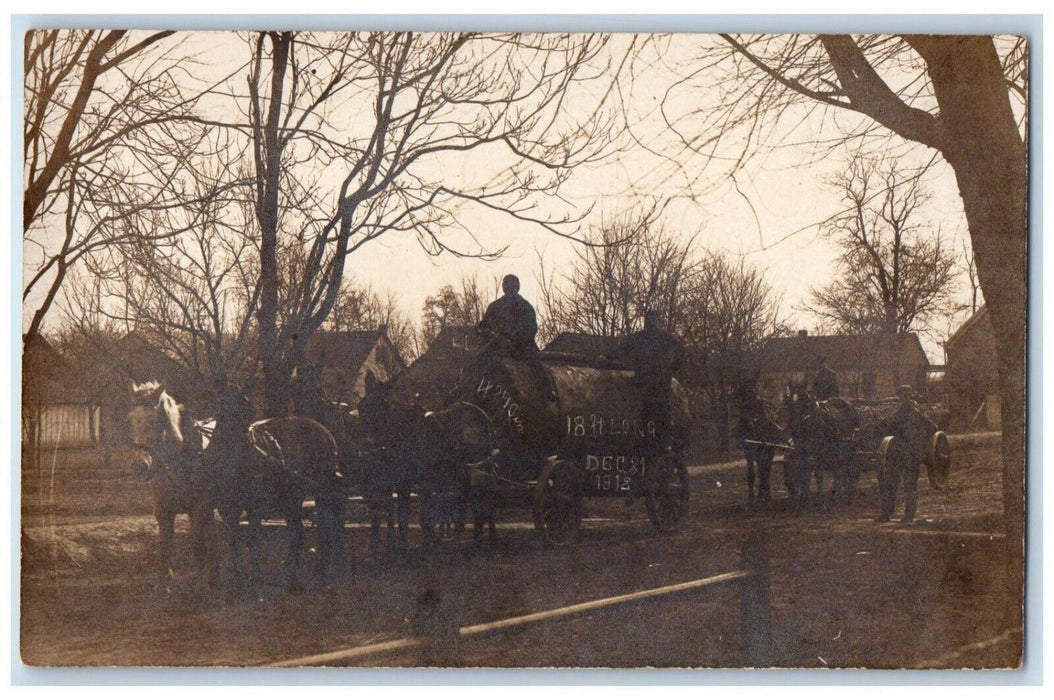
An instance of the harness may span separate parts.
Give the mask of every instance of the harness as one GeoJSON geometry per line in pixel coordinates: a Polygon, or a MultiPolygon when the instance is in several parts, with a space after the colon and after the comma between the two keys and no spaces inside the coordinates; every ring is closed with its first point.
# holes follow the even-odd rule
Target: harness
{"type": "MultiPolygon", "coordinates": [[[[309,490],[319,489],[324,485],[319,483],[289,466],[280,442],[266,426],[270,419],[264,419],[251,424],[247,432],[250,445],[269,464],[276,468],[279,473],[290,479],[295,483],[309,490]]],[[[336,450],[333,454],[336,458],[336,450]]]]}

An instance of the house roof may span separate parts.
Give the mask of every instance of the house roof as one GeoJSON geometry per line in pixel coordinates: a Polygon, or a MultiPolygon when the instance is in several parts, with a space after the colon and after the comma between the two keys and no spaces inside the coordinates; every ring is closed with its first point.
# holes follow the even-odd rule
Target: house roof
{"type": "Polygon", "coordinates": [[[871,335],[852,336],[848,335],[799,335],[769,338],[763,344],[757,355],[757,368],[763,373],[808,372],[817,371],[825,358],[830,367],[836,371],[857,370],[896,360],[897,364],[919,364],[928,366],[928,360],[917,335],[913,333],[879,336],[871,335]]]}
{"type": "Polygon", "coordinates": [[[131,331],[120,338],[117,342],[117,356],[114,360],[122,365],[125,372],[136,381],[156,380],[184,384],[189,380],[188,372],[183,365],[137,331],[131,331]]]}
{"type": "Polygon", "coordinates": [[[354,371],[361,367],[379,342],[384,342],[391,346],[391,351],[399,366],[406,366],[397,350],[388,340],[386,331],[383,327],[375,330],[361,331],[315,331],[309,340],[305,352],[308,359],[312,361],[322,360],[326,367],[339,367],[354,371]]]}
{"type": "Polygon", "coordinates": [[[975,327],[988,317],[988,311],[986,305],[982,305],[979,309],[956,330],[944,343],[945,347],[953,345],[959,341],[975,327]]]}
{"type": "Polygon", "coordinates": [[[452,388],[456,386],[461,368],[483,348],[483,342],[474,326],[454,326],[443,328],[426,350],[404,370],[393,378],[393,386],[404,399],[417,395],[422,407],[426,409],[439,409],[452,388]]]}
{"type": "Polygon", "coordinates": [[[617,337],[613,337],[573,332],[562,332],[543,349],[548,352],[558,352],[581,356],[587,358],[595,358],[602,355],[611,356],[621,339],[617,337]]]}

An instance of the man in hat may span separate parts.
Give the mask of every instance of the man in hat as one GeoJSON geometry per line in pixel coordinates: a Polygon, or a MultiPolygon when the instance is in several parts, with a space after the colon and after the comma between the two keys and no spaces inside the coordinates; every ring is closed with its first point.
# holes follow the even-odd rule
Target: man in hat
{"type": "Polygon", "coordinates": [[[896,413],[880,426],[882,432],[894,438],[886,469],[880,474],[881,515],[879,521],[889,521],[895,507],[898,488],[902,484],[904,489],[905,505],[902,522],[907,523],[913,521],[917,509],[918,495],[917,486],[920,462],[925,458],[930,438],[938,429],[936,424],[919,410],[914,389],[906,384],[895,389],[899,402],[896,413]]]}
{"type": "Polygon", "coordinates": [[[643,330],[630,335],[615,351],[615,359],[620,359],[632,369],[641,400],[641,420],[645,427],[650,423],[654,424],[656,445],[664,448],[669,446],[669,439],[672,381],[674,374],[679,370],[684,358],[683,345],[674,335],[662,329],[660,314],[656,311],[649,311],[645,314],[643,330]]]}

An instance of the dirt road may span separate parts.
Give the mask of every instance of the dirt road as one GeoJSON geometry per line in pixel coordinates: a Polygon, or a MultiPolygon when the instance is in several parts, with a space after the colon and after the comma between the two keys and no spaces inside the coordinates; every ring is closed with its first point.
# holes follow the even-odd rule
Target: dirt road
{"type": "MultiPolygon", "coordinates": [[[[366,560],[366,529],[353,523],[346,531],[346,549],[352,554],[337,581],[325,587],[308,578],[303,591],[289,594],[269,584],[235,592],[203,589],[189,573],[185,519],[177,521],[178,579],[170,591],[156,588],[156,528],[141,496],[113,497],[104,486],[88,497],[73,479],[27,483],[23,491],[21,651],[30,665],[259,665],[408,635],[417,597],[427,588],[437,594],[446,615],[457,624],[473,624],[717,574],[737,567],[745,538],[757,535],[766,547],[771,568],[773,665],[784,667],[1004,667],[1017,665],[1019,636],[1002,627],[1004,553],[998,449],[987,445],[958,451],[950,487],[935,492],[921,478],[919,518],[913,525],[874,522],[877,509],[873,479],[865,478],[856,501],[794,514],[778,486],[772,509],[747,509],[742,463],[691,468],[691,508],[680,532],[668,537],[654,534],[641,503],[590,501],[580,542],[565,550],[545,551],[533,535],[526,511],[505,511],[500,517],[497,543],[490,558],[471,557],[470,532],[430,558],[414,546],[407,557],[376,563],[366,560]]],[[[454,661],[467,666],[611,666],[740,667],[739,594],[731,587],[712,594],[594,615],[463,644],[454,661]]],[[[282,528],[268,529],[266,571],[277,581],[282,528]]],[[[423,660],[417,655],[370,658],[366,665],[414,665],[423,660]]]]}

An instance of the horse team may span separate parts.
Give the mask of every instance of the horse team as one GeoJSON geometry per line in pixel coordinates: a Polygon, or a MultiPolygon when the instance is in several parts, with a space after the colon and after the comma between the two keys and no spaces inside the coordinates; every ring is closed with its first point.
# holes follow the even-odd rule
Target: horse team
{"type": "Polygon", "coordinates": [[[422,412],[392,402],[383,385],[369,376],[367,397],[356,411],[330,401],[305,402],[302,394],[294,399],[294,407],[307,414],[256,420],[253,407],[237,388],[220,393],[216,416],[205,421],[192,421],[184,408],[156,380],[132,385],[133,402],[128,416],[132,442],[139,454],[138,471],[148,478],[160,535],[159,570],[165,585],[171,580],[174,521],[177,514],[189,514],[193,559],[200,579],[212,584],[220,575],[214,544],[217,516],[229,550],[228,581],[240,582],[241,522],[247,520],[247,545],[251,568],[250,582],[260,579],[260,535],[263,519],[283,519],[287,524],[288,544],[282,586],[294,590],[300,583],[300,555],[303,543],[303,504],[308,498],[314,501],[312,520],[318,536],[318,563],[321,576],[331,576],[342,557],[342,537],[349,494],[360,493],[371,519],[370,555],[380,555],[382,525],[387,524],[387,552],[406,551],[411,488],[420,495],[421,524],[427,546],[436,542],[440,522],[451,520],[451,506],[471,503],[476,525],[476,546],[485,527],[494,540],[493,469],[487,468],[491,441],[484,436],[490,425],[476,407],[457,403],[442,412],[422,412]]]}

